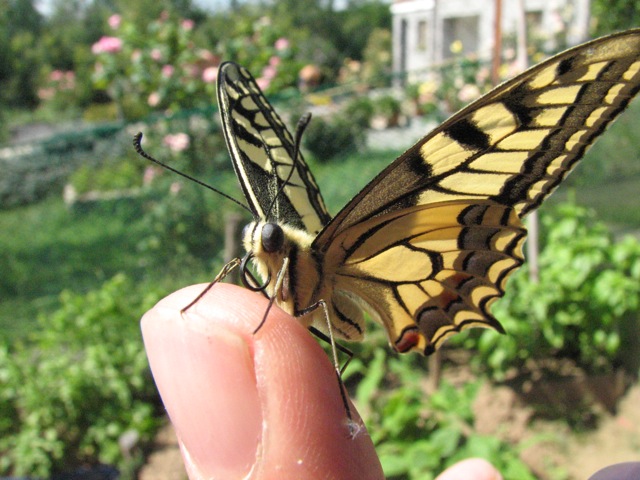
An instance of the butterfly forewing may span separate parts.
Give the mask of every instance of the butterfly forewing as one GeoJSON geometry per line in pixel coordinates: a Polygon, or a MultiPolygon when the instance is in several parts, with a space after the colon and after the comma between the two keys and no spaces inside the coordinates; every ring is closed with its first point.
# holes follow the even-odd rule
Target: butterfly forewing
{"type": "Polygon", "coordinates": [[[315,234],[328,222],[330,218],[315,180],[301,154],[294,159],[296,149],[292,136],[281,119],[266,99],[253,78],[247,70],[233,63],[224,63],[220,68],[218,80],[218,99],[226,141],[231,153],[234,168],[252,210],[258,218],[271,221],[279,221],[315,234]]]}
{"type": "Polygon", "coordinates": [[[488,199],[513,207],[520,216],[539,206],[581,158],[590,144],[625,107],[638,90],[640,83],[640,31],[633,30],[593,41],[562,53],[534,67],[502,85],[462,110],[421,140],[383,171],[344,208],[315,241],[319,249],[325,248],[337,232],[373,215],[417,205],[456,200],[488,199]]]}

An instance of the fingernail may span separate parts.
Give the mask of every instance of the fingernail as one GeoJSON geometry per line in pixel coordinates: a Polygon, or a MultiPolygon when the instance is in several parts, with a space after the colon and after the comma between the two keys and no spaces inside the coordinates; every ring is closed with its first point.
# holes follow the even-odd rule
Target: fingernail
{"type": "Polygon", "coordinates": [[[185,462],[192,478],[241,478],[247,475],[255,464],[262,431],[262,415],[257,388],[253,361],[249,345],[240,335],[209,323],[204,329],[186,330],[178,327],[173,334],[165,329],[163,334],[174,348],[178,341],[181,355],[172,355],[172,364],[159,367],[151,362],[155,380],[179,439],[185,462]],[[168,372],[157,372],[157,368],[166,368],[168,372]]]}

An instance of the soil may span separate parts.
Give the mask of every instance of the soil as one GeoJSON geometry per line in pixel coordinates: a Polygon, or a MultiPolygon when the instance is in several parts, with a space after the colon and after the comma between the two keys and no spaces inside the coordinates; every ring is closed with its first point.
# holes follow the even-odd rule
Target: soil
{"type": "MultiPolygon", "coordinates": [[[[535,414],[532,406],[524,401],[522,395],[511,387],[486,385],[481,389],[474,405],[476,420],[475,429],[480,432],[499,436],[508,441],[527,446],[521,453],[521,458],[540,480],[554,480],[558,478],[568,478],[572,480],[585,480],[597,471],[609,465],[627,461],[640,461],[640,384],[636,383],[626,391],[620,399],[613,413],[608,411],[603,404],[594,403],[587,407],[574,404],[575,412],[581,419],[566,418],[561,422],[554,414],[555,420],[539,418],[539,413],[535,414]],[[570,421],[580,421],[582,429],[571,429],[570,421]],[[584,427],[585,423],[592,423],[591,428],[584,427]]],[[[560,396],[570,390],[572,386],[564,386],[564,391],[560,386],[554,391],[560,396]]]]}
{"type": "Polygon", "coordinates": [[[174,429],[168,420],[165,425],[161,428],[156,437],[152,453],[147,457],[147,462],[140,471],[138,477],[139,480],[184,480],[188,479],[183,463],[174,429]]]}

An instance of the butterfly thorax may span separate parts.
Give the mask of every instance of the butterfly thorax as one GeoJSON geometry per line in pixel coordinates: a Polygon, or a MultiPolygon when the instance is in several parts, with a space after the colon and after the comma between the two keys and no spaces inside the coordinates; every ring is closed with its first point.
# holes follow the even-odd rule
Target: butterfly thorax
{"type": "MultiPolygon", "coordinates": [[[[297,316],[308,307],[317,301],[316,297],[320,276],[318,263],[312,254],[311,247],[314,236],[305,231],[285,224],[262,221],[257,221],[249,224],[245,227],[243,235],[243,242],[245,249],[252,257],[253,263],[261,279],[267,283],[265,291],[270,297],[275,296],[277,304],[284,310],[293,315],[297,316]],[[280,288],[276,289],[276,285],[280,272],[284,276],[280,288]],[[286,270],[282,271],[286,258],[288,263],[286,270]]],[[[312,324],[311,318],[307,319],[303,316],[302,320],[305,325],[312,324]]]]}

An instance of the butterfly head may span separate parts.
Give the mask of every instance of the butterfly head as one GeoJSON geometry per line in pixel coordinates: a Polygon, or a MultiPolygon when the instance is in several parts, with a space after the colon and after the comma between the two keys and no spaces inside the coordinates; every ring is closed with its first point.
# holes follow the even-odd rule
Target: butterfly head
{"type": "MultiPolygon", "coordinates": [[[[262,287],[254,289],[263,291],[271,296],[274,290],[277,276],[281,269],[285,258],[289,259],[290,269],[292,264],[296,265],[305,258],[314,237],[307,232],[284,224],[260,220],[249,223],[243,230],[243,244],[247,253],[247,259],[251,259],[259,275],[264,283],[262,287]]],[[[284,297],[288,297],[287,292],[282,292],[284,297]]],[[[284,272],[287,278],[289,272],[284,272]]]]}

